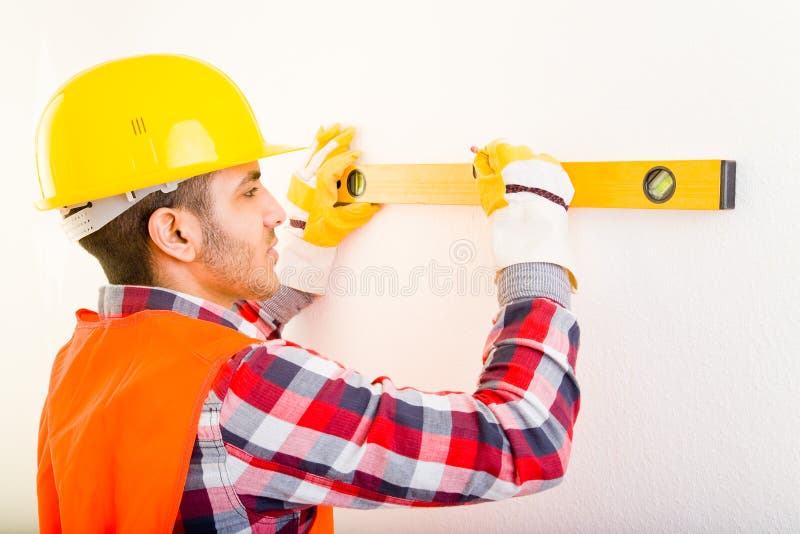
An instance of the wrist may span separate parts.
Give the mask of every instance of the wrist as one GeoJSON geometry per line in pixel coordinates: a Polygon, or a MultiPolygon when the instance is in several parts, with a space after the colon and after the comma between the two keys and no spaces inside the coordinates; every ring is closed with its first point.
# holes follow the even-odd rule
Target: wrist
{"type": "Polygon", "coordinates": [[[320,295],[325,293],[336,256],[337,247],[322,247],[305,241],[290,229],[282,227],[275,230],[279,235],[279,242],[277,246],[279,258],[275,268],[280,280],[281,284],[309,293],[320,295]]]}
{"type": "Polygon", "coordinates": [[[498,303],[502,306],[519,299],[526,299],[542,297],[551,299],[557,302],[566,309],[570,309],[570,284],[566,270],[556,264],[536,262],[537,263],[521,263],[513,264],[499,271],[497,277],[498,303]]]}

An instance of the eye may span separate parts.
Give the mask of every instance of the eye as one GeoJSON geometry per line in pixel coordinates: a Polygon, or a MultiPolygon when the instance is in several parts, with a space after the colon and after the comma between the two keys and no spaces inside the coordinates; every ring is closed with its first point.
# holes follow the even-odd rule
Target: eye
{"type": "Polygon", "coordinates": [[[244,196],[249,197],[254,197],[256,193],[259,189],[258,187],[253,187],[246,192],[245,191],[244,196]]]}

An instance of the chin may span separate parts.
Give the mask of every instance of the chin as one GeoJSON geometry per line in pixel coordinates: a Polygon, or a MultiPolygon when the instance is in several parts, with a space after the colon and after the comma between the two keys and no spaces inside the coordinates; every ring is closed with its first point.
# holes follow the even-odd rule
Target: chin
{"type": "Polygon", "coordinates": [[[253,300],[263,300],[271,297],[277,292],[280,286],[280,281],[272,265],[265,267],[261,267],[255,270],[249,278],[246,288],[249,295],[248,299],[253,300]]]}

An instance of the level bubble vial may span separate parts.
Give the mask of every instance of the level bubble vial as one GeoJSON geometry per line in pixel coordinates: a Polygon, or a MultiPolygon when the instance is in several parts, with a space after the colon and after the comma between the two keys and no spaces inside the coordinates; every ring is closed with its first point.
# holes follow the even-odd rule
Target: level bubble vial
{"type": "Polygon", "coordinates": [[[363,173],[359,169],[354,169],[348,174],[347,181],[347,191],[352,197],[356,198],[364,194],[366,187],[366,179],[363,173]]]}
{"type": "Polygon", "coordinates": [[[666,202],[674,195],[676,188],[676,179],[671,170],[665,167],[655,167],[647,172],[643,183],[645,196],[651,201],[655,203],[662,203],[666,202]]]}

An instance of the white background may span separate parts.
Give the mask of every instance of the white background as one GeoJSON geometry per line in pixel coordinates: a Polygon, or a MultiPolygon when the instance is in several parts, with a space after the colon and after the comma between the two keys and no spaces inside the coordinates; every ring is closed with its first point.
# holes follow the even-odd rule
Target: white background
{"type": "MultiPolygon", "coordinates": [[[[506,502],[445,510],[337,512],[338,532],[787,532],[800,530],[800,343],[797,218],[800,133],[800,10],[796,2],[678,1],[662,2],[407,1],[267,2],[44,0],[4,4],[0,25],[2,66],[3,242],[2,393],[4,405],[0,531],[35,530],[35,454],[37,425],[53,355],[70,334],[76,307],[95,307],[96,291],[105,278],[93,259],[62,238],[55,214],[35,212],[34,123],[49,94],[69,75],[100,61],[137,53],[180,52],[210,60],[231,75],[250,98],[268,141],[307,144],[318,126],[340,120],[357,126],[364,163],[468,162],[468,147],[505,135],[568,161],[723,158],[738,160],[737,209],[727,212],[572,210],[570,231],[581,287],[573,302],[583,332],[578,367],[583,396],[568,479],[550,492],[506,502]]],[[[497,305],[491,293],[456,286],[490,263],[487,221],[478,207],[388,206],[343,245],[337,262],[359,276],[370,267],[395,269],[399,289],[358,284],[350,293],[327,296],[290,324],[285,335],[373,376],[389,375],[400,384],[430,389],[472,389],[479,371],[481,347],[497,305]],[[426,283],[401,295],[415,266],[432,271],[432,263],[450,270],[453,288],[436,290],[426,283]]],[[[284,195],[288,176],[304,155],[293,154],[261,162],[267,186],[284,195]]]]}

